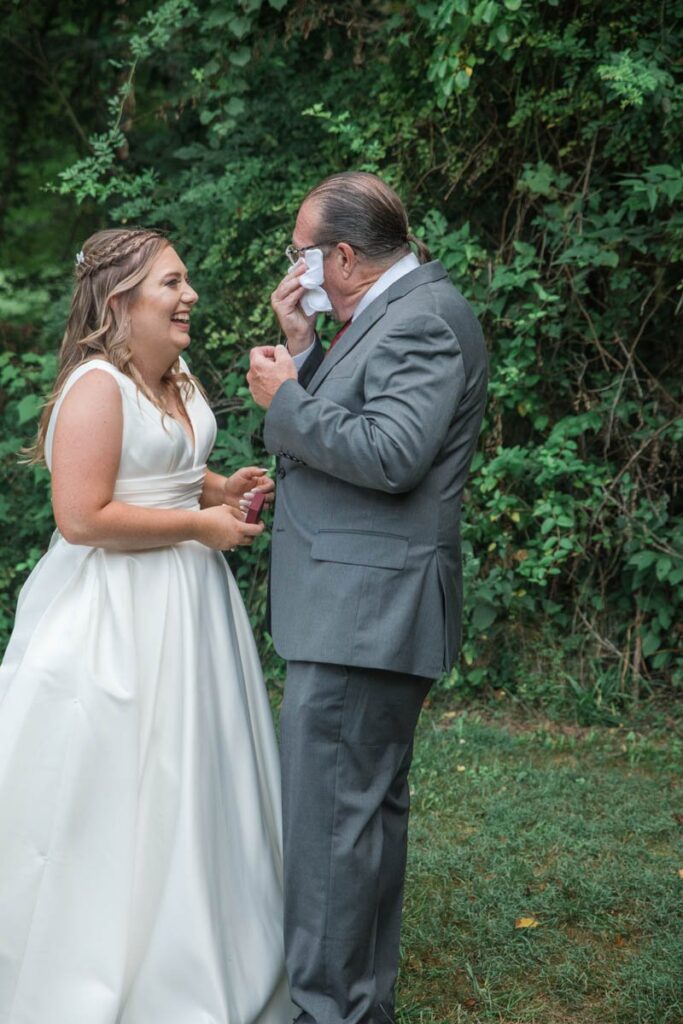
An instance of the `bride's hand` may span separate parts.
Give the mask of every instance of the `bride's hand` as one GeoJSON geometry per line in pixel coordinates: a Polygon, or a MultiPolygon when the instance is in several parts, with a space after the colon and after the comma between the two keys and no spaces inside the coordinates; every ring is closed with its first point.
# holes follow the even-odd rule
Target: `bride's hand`
{"type": "Polygon", "coordinates": [[[252,498],[257,491],[266,493],[266,507],[273,505],[275,485],[272,479],[268,477],[266,469],[250,466],[240,469],[226,479],[225,488],[226,500],[229,504],[238,506],[242,511],[246,511],[252,498]]]}
{"type": "Polygon", "coordinates": [[[262,533],[265,527],[263,523],[249,524],[245,522],[241,513],[227,505],[219,505],[201,510],[197,513],[197,524],[196,539],[208,547],[217,550],[227,550],[239,546],[247,546],[251,544],[254,538],[262,533]]]}

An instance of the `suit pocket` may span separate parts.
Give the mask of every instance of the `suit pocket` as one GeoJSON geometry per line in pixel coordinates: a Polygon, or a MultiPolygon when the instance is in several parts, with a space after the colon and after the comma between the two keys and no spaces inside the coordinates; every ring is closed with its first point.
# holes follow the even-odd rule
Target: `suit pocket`
{"type": "Polygon", "coordinates": [[[318,532],[312,543],[311,555],[314,560],[326,561],[388,569],[399,570],[405,566],[408,549],[408,538],[398,535],[366,531],[341,531],[323,530],[318,532]]]}
{"type": "Polygon", "coordinates": [[[337,380],[348,380],[353,377],[357,369],[353,366],[336,368],[328,373],[323,383],[329,382],[333,382],[337,380]]]}

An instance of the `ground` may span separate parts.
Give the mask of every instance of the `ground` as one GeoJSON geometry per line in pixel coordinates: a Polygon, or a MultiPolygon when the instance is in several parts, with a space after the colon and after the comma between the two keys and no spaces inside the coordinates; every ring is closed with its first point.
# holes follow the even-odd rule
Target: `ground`
{"type": "Polygon", "coordinates": [[[639,732],[627,726],[582,728],[533,717],[481,709],[453,710],[435,702],[422,713],[412,775],[413,802],[399,997],[399,1024],[683,1024],[683,915],[680,908],[683,895],[683,742],[661,717],[656,727],[639,732]]]}

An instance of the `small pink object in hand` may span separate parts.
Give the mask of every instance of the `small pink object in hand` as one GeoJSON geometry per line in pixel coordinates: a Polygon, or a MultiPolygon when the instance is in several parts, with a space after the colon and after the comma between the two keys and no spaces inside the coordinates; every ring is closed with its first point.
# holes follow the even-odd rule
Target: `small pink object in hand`
{"type": "Polygon", "coordinates": [[[256,492],[251,500],[245,516],[245,522],[253,524],[259,522],[266,497],[265,493],[261,492],[256,492]]]}

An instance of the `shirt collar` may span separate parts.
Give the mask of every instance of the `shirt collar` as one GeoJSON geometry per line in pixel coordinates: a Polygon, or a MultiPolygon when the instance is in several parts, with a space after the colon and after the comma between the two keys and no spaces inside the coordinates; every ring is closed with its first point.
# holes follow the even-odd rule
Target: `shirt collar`
{"type": "Polygon", "coordinates": [[[417,256],[411,252],[397,261],[381,275],[361,298],[352,315],[352,320],[356,319],[369,304],[403,276],[420,266],[417,256]]]}

